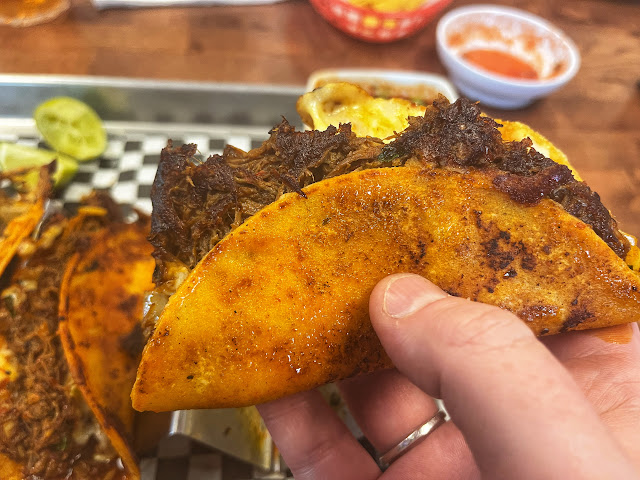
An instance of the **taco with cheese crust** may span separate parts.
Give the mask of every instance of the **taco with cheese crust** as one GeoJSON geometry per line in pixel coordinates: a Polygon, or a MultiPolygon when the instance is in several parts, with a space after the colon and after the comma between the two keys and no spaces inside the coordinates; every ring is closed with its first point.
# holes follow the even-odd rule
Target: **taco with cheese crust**
{"type": "MultiPolygon", "coordinates": [[[[134,409],[157,411],[190,408],[213,408],[252,405],[361,373],[391,366],[368,319],[368,297],[375,284],[389,273],[410,272],[425,276],[453,295],[489,303],[516,313],[538,336],[630,322],[640,319],[640,298],[635,239],[621,232],[596,193],[576,178],[563,155],[540,135],[519,124],[501,125],[481,113],[478,106],[463,99],[451,104],[441,98],[425,109],[423,116],[408,118],[405,129],[387,139],[356,135],[348,123],[300,133],[284,121],[270,132],[270,139],[249,153],[231,147],[201,163],[194,159],[195,145],[164,149],[153,189],[152,241],[156,260],[154,306],[148,313],[144,329],[149,335],[132,394],[134,409]]],[[[341,102],[327,102],[331,109],[345,105],[341,102]]]]}

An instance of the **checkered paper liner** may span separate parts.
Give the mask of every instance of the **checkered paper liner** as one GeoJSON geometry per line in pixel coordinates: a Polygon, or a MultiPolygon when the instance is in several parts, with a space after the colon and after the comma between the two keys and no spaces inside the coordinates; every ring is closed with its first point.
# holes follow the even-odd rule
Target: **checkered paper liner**
{"type": "MultiPolygon", "coordinates": [[[[117,134],[109,134],[107,150],[98,159],[79,163],[78,171],[71,182],[57,194],[67,208],[72,209],[78,206],[82,198],[94,190],[108,191],[111,195],[125,210],[135,208],[146,213],[151,213],[150,193],[160,157],[160,153],[170,139],[175,146],[195,142],[204,159],[213,154],[221,154],[225,145],[230,144],[246,151],[261,144],[267,137],[268,128],[264,128],[262,137],[241,130],[237,132],[230,130],[224,132],[195,134],[138,132],[127,135],[117,134]]],[[[0,131],[0,140],[34,147],[49,148],[38,137],[13,133],[4,133],[0,131]]]]}
{"type": "MultiPolygon", "coordinates": [[[[152,129],[142,129],[138,126],[117,125],[110,129],[107,124],[108,148],[98,159],[79,163],[78,171],[72,181],[56,195],[71,212],[79,205],[82,198],[94,190],[107,191],[123,208],[125,214],[137,209],[146,213],[151,213],[150,193],[162,150],[170,138],[175,146],[195,142],[203,159],[213,154],[221,154],[227,144],[246,150],[259,146],[268,136],[269,127],[260,128],[232,127],[205,129],[198,133],[196,127],[180,126],[162,129],[161,124],[155,124],[152,129]]],[[[260,476],[251,466],[215,451],[186,436],[174,435],[163,438],[155,450],[141,459],[142,480],[250,480],[260,476]]],[[[34,126],[29,123],[17,122],[18,126],[7,127],[0,123],[0,142],[9,142],[34,147],[49,148],[38,135],[34,126]]],[[[264,478],[285,478],[280,476],[264,478]]]]}
{"type": "Polygon", "coordinates": [[[255,470],[249,465],[214,451],[185,436],[177,435],[162,439],[155,451],[141,459],[141,480],[248,480],[256,478],[255,470]]]}

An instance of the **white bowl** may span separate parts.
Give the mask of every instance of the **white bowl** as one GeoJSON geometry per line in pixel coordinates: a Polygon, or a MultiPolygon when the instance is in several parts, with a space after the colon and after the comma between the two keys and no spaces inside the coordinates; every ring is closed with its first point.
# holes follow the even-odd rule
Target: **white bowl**
{"type": "Polygon", "coordinates": [[[438,23],[436,35],[437,50],[440,58],[454,84],[463,95],[489,106],[505,109],[513,109],[525,106],[537,99],[547,95],[564,85],[576,75],[580,65],[580,57],[577,47],[564,33],[540,17],[514,8],[490,5],[475,5],[455,9],[446,14],[438,23]],[[474,49],[495,50],[512,55],[530,65],[537,73],[538,79],[522,79],[498,74],[467,61],[462,55],[474,49]]]}
{"type": "Polygon", "coordinates": [[[451,102],[455,101],[458,97],[456,90],[448,80],[440,75],[420,72],[377,69],[355,69],[324,69],[312,73],[307,82],[307,91],[311,91],[320,86],[332,81],[342,81],[364,86],[377,84],[410,92],[419,97],[436,97],[438,93],[442,94],[451,102]]]}

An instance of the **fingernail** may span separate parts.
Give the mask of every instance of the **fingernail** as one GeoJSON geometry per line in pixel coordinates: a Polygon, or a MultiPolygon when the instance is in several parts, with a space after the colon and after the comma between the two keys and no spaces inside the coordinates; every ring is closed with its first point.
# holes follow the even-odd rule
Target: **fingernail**
{"type": "Polygon", "coordinates": [[[384,294],[383,305],[383,309],[386,314],[394,318],[403,318],[419,310],[429,304],[439,299],[447,297],[447,294],[439,288],[421,276],[409,274],[395,276],[389,281],[384,294]]]}

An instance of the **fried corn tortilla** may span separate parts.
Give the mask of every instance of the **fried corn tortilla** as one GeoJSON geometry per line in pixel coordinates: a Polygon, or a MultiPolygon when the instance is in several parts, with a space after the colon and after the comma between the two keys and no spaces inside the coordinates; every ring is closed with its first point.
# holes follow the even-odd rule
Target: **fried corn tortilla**
{"type": "Polygon", "coordinates": [[[123,470],[119,462],[119,457],[71,375],[57,331],[59,322],[58,313],[62,279],[66,264],[75,254],[91,245],[105,227],[121,220],[116,214],[117,208],[110,199],[96,194],[72,219],[58,213],[49,217],[36,240],[26,239],[21,243],[15,268],[8,272],[0,304],[0,336],[4,342],[0,349],[0,360],[10,373],[3,378],[0,387],[0,471],[3,478],[15,478],[123,480],[137,478],[137,474],[123,470]]]}
{"type": "Polygon", "coordinates": [[[378,281],[390,273],[413,272],[429,278],[449,293],[510,309],[540,335],[633,322],[640,317],[640,277],[625,261],[637,253],[637,248],[586,184],[576,179],[562,154],[549,143],[545,150],[560,162],[536,151],[533,144],[547,142],[543,137],[512,139],[527,127],[520,124],[501,125],[481,114],[478,106],[462,99],[450,105],[442,98],[424,110],[424,116],[409,118],[407,128],[388,140],[354,135],[349,125],[330,126],[324,131],[297,132],[285,121],[273,129],[269,140],[249,153],[230,148],[202,163],[193,159],[195,145],[164,149],[153,189],[152,242],[157,265],[154,276],[159,319],[147,316],[145,328],[149,335],[132,394],[134,408],[141,410],[232,407],[259,403],[356,374],[391,366],[369,322],[367,305],[370,292],[378,281]]]}
{"type": "Polygon", "coordinates": [[[202,260],[168,303],[145,352],[134,394],[134,407],[154,410],[223,407],[255,404],[356,374],[391,366],[368,319],[368,296],[377,282],[391,273],[410,272],[426,276],[451,294],[496,305],[517,313],[537,333],[550,333],[615,324],[640,319],[640,280],[590,228],[547,198],[534,206],[522,206],[492,187],[492,178],[480,172],[466,173],[418,167],[373,169],[312,184],[304,190],[306,198],[294,193],[286,195],[245,222],[226,237],[202,260]],[[609,272],[602,282],[602,272],[609,272]]]}
{"type": "Polygon", "coordinates": [[[72,377],[125,466],[130,479],[140,478],[140,471],[131,444],[134,428],[134,411],[131,406],[129,394],[134,381],[143,343],[140,321],[145,293],[152,289],[151,278],[154,267],[151,246],[147,243],[148,222],[143,220],[133,224],[111,223],[93,237],[89,247],[74,255],[67,266],[61,287],[59,334],[72,377]]]}
{"type": "Polygon", "coordinates": [[[0,477],[4,480],[24,480],[23,470],[22,466],[4,455],[0,454],[0,477]]]}
{"type": "Polygon", "coordinates": [[[15,254],[22,240],[29,236],[35,228],[43,215],[45,204],[51,193],[52,188],[49,173],[49,167],[45,166],[40,169],[40,176],[36,188],[32,191],[24,193],[17,193],[11,196],[0,190],[0,277],[15,254]]]}

